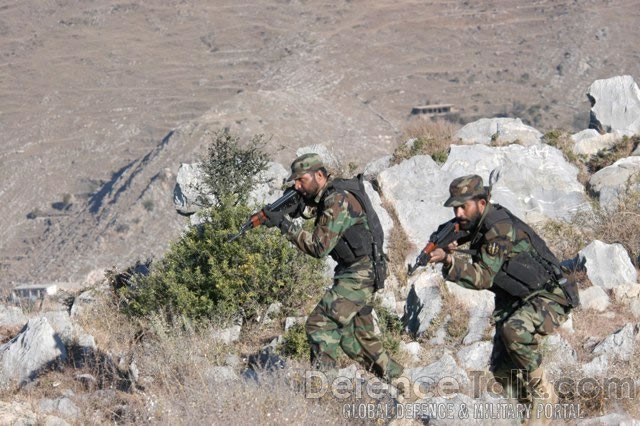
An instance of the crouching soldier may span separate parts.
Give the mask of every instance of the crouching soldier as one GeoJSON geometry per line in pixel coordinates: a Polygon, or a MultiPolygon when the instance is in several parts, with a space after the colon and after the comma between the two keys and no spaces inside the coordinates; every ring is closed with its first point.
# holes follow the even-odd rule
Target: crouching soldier
{"type": "Polygon", "coordinates": [[[551,334],[566,320],[572,308],[579,304],[575,282],[565,280],[558,260],[534,230],[504,207],[489,202],[490,192],[479,175],[468,175],[456,179],[449,185],[450,196],[444,205],[452,208],[460,228],[469,232],[468,236],[444,249],[438,248],[432,254],[430,262],[443,264],[443,273],[446,279],[466,288],[479,290],[486,289],[494,293],[495,297],[494,317],[496,328],[491,364],[491,369],[495,378],[503,387],[507,397],[513,398],[532,403],[532,417],[541,412],[541,404],[557,403],[558,398],[541,365],[542,357],[539,345],[539,337],[551,334]],[[470,242],[471,263],[456,257],[454,253],[455,246],[470,242]]]}
{"type": "Polygon", "coordinates": [[[314,211],[315,226],[311,232],[293,224],[285,214],[279,211],[265,210],[266,226],[279,228],[283,235],[304,253],[317,258],[331,256],[337,263],[334,274],[334,285],[327,291],[309,316],[305,326],[311,349],[311,362],[314,367],[325,370],[335,369],[339,348],[379,377],[389,381],[400,376],[404,368],[389,356],[383,347],[380,337],[375,333],[373,309],[372,305],[374,292],[383,285],[387,270],[380,267],[382,248],[382,229],[362,185],[362,179],[335,179],[329,175],[318,154],[304,154],[292,163],[290,181],[294,181],[294,187],[302,196],[305,206],[301,206],[297,211],[314,211]],[[378,254],[371,248],[376,246],[380,248],[378,254]]]}

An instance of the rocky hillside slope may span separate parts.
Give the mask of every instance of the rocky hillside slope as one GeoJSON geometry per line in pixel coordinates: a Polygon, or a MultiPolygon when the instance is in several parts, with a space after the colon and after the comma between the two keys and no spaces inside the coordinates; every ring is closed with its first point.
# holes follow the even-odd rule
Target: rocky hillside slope
{"type": "Polygon", "coordinates": [[[538,0],[525,3],[502,0],[476,2],[445,0],[422,2],[403,1],[349,2],[259,1],[247,3],[226,0],[216,1],[123,2],[88,0],[40,1],[29,0],[4,5],[0,13],[0,287],[32,282],[84,280],[90,271],[160,253],[179,232],[183,222],[175,213],[167,193],[181,161],[193,161],[206,146],[206,132],[226,126],[244,135],[264,133],[272,137],[268,151],[286,165],[298,147],[321,142],[345,160],[361,166],[393,150],[413,106],[429,103],[451,103],[458,111],[450,118],[467,122],[479,117],[516,116],[544,131],[558,127],[576,131],[588,126],[586,90],[594,80],[627,73],[639,79],[638,56],[627,49],[640,39],[637,3],[629,0],[555,2],[538,0]]]}

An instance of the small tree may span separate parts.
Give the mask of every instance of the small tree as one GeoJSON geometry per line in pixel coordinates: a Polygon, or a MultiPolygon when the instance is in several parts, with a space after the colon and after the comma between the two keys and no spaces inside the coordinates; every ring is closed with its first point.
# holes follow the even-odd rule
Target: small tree
{"type": "MultiPolygon", "coordinates": [[[[204,175],[203,186],[209,194],[214,196],[219,203],[230,203],[234,205],[244,202],[260,173],[266,169],[269,159],[268,155],[261,151],[261,146],[265,146],[265,139],[263,135],[255,135],[246,148],[241,148],[239,136],[231,135],[227,129],[211,133],[211,143],[208,149],[208,153],[202,164],[202,170],[204,175]]],[[[204,205],[208,205],[208,198],[202,194],[200,200],[204,205]]]]}

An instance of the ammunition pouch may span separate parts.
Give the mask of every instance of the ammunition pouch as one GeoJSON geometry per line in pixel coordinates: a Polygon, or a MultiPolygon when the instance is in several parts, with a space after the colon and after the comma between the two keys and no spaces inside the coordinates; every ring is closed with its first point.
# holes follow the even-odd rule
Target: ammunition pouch
{"type": "Polygon", "coordinates": [[[364,224],[360,224],[352,226],[348,229],[339,240],[334,248],[330,253],[330,255],[338,264],[346,266],[350,265],[366,256],[371,255],[371,245],[372,241],[370,232],[366,230],[364,224]]]}
{"type": "Polygon", "coordinates": [[[518,298],[523,299],[535,292],[555,283],[557,278],[551,273],[536,259],[528,252],[522,252],[513,257],[503,264],[502,270],[497,273],[494,279],[494,285],[511,295],[518,298]]]}

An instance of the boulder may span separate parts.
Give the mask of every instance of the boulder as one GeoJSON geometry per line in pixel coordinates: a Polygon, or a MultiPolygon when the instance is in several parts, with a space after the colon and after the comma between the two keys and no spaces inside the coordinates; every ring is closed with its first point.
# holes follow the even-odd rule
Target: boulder
{"type": "Polygon", "coordinates": [[[587,95],[591,103],[591,121],[589,126],[603,133],[617,130],[639,134],[640,130],[640,89],[631,76],[625,75],[606,79],[596,80],[589,88],[587,95]]]}
{"type": "Polygon", "coordinates": [[[391,155],[387,155],[373,161],[367,164],[364,168],[363,172],[365,179],[372,180],[377,180],[378,175],[383,171],[390,167],[391,167],[391,162],[393,157],[391,155]]]}
{"type": "Polygon", "coordinates": [[[26,316],[19,307],[0,304],[0,327],[4,327],[11,328],[19,326],[22,326],[28,322],[28,318],[26,316]]]}
{"type": "Polygon", "coordinates": [[[426,243],[429,237],[438,225],[448,220],[452,217],[451,209],[442,206],[448,195],[448,187],[454,176],[446,172],[441,172],[440,168],[431,157],[420,155],[413,157],[385,170],[378,175],[378,182],[383,196],[394,208],[400,225],[416,248],[411,260],[415,258],[418,252],[426,243]]]}
{"type": "Polygon", "coordinates": [[[469,385],[470,381],[464,369],[458,366],[451,354],[445,353],[438,361],[423,367],[405,369],[405,374],[409,377],[415,388],[419,386],[418,391],[423,395],[417,395],[427,397],[430,395],[434,397],[445,396],[463,391],[469,385]]]}
{"type": "Polygon", "coordinates": [[[408,332],[415,336],[421,336],[429,327],[432,321],[440,312],[442,308],[442,297],[440,293],[440,285],[441,279],[438,275],[430,273],[421,273],[414,279],[408,296],[406,301],[405,312],[402,321],[408,332]]]}
{"type": "Polygon", "coordinates": [[[488,369],[493,348],[492,342],[486,341],[477,341],[469,345],[463,347],[455,354],[462,367],[468,370],[481,371],[488,369]]]}
{"type": "Polygon", "coordinates": [[[486,331],[490,326],[491,318],[495,305],[495,301],[494,294],[487,290],[474,290],[464,288],[454,283],[447,281],[446,284],[447,291],[459,302],[466,307],[469,313],[469,322],[467,335],[463,339],[463,345],[469,345],[485,338],[486,331]]]}
{"type": "Polygon", "coordinates": [[[626,324],[623,328],[608,336],[595,346],[592,352],[593,354],[606,356],[610,359],[620,359],[624,361],[630,361],[633,355],[635,348],[635,341],[638,334],[638,325],[626,324]]]}
{"type": "Polygon", "coordinates": [[[242,327],[240,324],[235,324],[225,328],[211,330],[210,334],[210,338],[215,341],[219,343],[226,344],[230,344],[239,340],[242,327]]]}
{"type": "Polygon", "coordinates": [[[579,290],[579,294],[581,306],[582,309],[588,309],[595,310],[599,312],[604,312],[608,308],[609,304],[609,298],[605,290],[597,286],[593,286],[583,290],[579,290]]]}
{"type": "Polygon", "coordinates": [[[604,289],[611,289],[620,285],[626,285],[637,282],[637,272],[624,248],[621,244],[607,244],[599,240],[595,240],[577,254],[580,260],[586,269],[588,277],[593,284],[604,289]]]}
{"type": "Polygon", "coordinates": [[[640,191],[640,157],[632,156],[623,158],[593,174],[589,180],[589,188],[598,198],[601,206],[610,211],[615,210],[628,193],[636,191],[640,191]]]}
{"type": "Polygon", "coordinates": [[[480,144],[489,145],[493,142],[504,143],[513,143],[517,142],[526,146],[537,144],[541,141],[543,134],[534,128],[524,124],[519,118],[483,118],[463,126],[454,136],[454,138],[468,144],[480,144]]]}
{"type": "Polygon", "coordinates": [[[629,132],[615,131],[611,133],[601,134],[596,129],[586,129],[571,136],[571,138],[574,143],[572,150],[574,154],[590,156],[598,153],[598,152],[612,147],[625,136],[629,136],[629,132]]]}
{"type": "MultiPolygon", "coordinates": [[[[465,146],[453,145],[446,163],[442,166],[442,171],[454,177],[470,174],[479,174],[488,186],[489,172],[496,168],[500,170],[500,178],[495,185],[492,192],[492,200],[506,207],[527,223],[538,222],[550,219],[559,219],[570,220],[578,211],[590,209],[589,202],[583,186],[577,181],[578,170],[574,165],[566,161],[562,153],[557,149],[544,144],[528,146],[512,145],[501,147],[491,147],[480,145],[465,146]]],[[[447,196],[449,181],[444,189],[447,196]]]]}
{"type": "Polygon", "coordinates": [[[548,369],[554,375],[570,365],[575,365],[578,361],[576,350],[572,347],[568,341],[558,334],[554,334],[546,337],[544,341],[544,359],[548,369]]]}
{"type": "Polygon", "coordinates": [[[2,368],[0,372],[0,389],[5,388],[13,382],[23,385],[35,379],[40,372],[56,363],[67,359],[67,353],[66,348],[45,317],[38,317],[30,320],[19,335],[0,347],[0,364],[2,368]]]}

